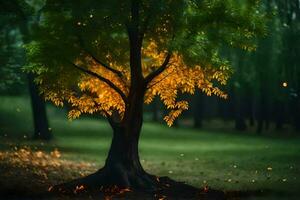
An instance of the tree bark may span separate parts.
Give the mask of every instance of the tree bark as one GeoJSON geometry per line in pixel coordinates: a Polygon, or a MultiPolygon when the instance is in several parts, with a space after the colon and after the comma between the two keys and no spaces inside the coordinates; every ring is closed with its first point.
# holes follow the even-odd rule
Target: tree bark
{"type": "Polygon", "coordinates": [[[120,126],[113,126],[113,136],[112,141],[108,155],[103,169],[106,175],[106,181],[105,185],[109,187],[115,185],[121,188],[128,188],[142,190],[154,190],[156,183],[154,176],[150,175],[146,173],[142,166],[140,162],[138,147],[140,133],[140,129],[128,129],[124,127],[120,126]]]}
{"type": "Polygon", "coordinates": [[[193,103],[192,106],[194,106],[192,112],[193,112],[194,124],[194,128],[202,128],[203,112],[202,114],[203,110],[203,97],[201,93],[197,92],[196,92],[193,99],[193,103]]]}
{"type": "Polygon", "coordinates": [[[275,103],[275,105],[273,109],[275,111],[274,116],[275,114],[275,118],[276,130],[282,130],[284,122],[284,102],[279,100],[276,100],[275,103]]]}
{"type": "Polygon", "coordinates": [[[113,137],[110,149],[106,161],[105,168],[115,171],[116,175],[116,182],[122,181],[119,184],[124,186],[135,187],[141,187],[135,183],[136,177],[142,176],[146,174],[142,167],[140,162],[138,150],[138,146],[143,120],[143,100],[144,92],[142,88],[137,87],[135,92],[132,93],[130,100],[130,104],[127,105],[127,109],[125,113],[124,118],[120,123],[116,122],[112,122],[111,124],[113,131],[113,137]]]}
{"type": "MultiPolygon", "coordinates": [[[[292,110],[293,108],[292,114],[293,122],[292,122],[296,131],[299,132],[300,132],[300,100],[298,95],[297,97],[292,100],[292,110]]],[[[300,94],[299,92],[296,94],[300,94]]]]}
{"type": "Polygon", "coordinates": [[[46,108],[45,103],[41,96],[40,97],[38,89],[34,81],[34,75],[32,74],[28,74],[28,81],[29,89],[31,100],[32,111],[33,115],[34,127],[34,134],[33,138],[36,139],[50,140],[52,137],[51,131],[49,129],[48,121],[46,112],[46,108]]]}

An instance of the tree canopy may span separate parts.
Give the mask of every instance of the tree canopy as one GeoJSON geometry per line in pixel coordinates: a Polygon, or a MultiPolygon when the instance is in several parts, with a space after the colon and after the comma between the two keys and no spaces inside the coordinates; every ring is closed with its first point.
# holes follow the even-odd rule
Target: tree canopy
{"type": "Polygon", "coordinates": [[[45,98],[61,106],[65,103],[72,105],[68,117],[73,118],[79,117],[83,113],[100,113],[107,117],[111,116],[116,113],[122,121],[129,99],[137,88],[140,80],[144,83],[144,103],[151,103],[154,97],[158,95],[170,112],[164,119],[170,126],[179,114],[188,108],[188,101],[178,99],[178,94],[185,93],[193,94],[197,88],[209,95],[216,95],[226,99],[226,95],[219,86],[225,84],[232,72],[228,61],[220,56],[220,48],[225,45],[250,51],[255,49],[256,36],[265,34],[265,17],[258,0],[202,0],[142,0],[123,1],[117,0],[48,0],[43,7],[40,22],[35,28],[34,41],[27,45],[28,64],[25,69],[37,74],[36,82],[38,83],[45,98]]]}

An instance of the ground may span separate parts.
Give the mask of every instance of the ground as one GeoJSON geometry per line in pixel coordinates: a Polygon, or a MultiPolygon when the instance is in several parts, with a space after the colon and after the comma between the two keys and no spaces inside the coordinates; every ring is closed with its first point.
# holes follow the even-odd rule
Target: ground
{"type": "MultiPolygon", "coordinates": [[[[187,128],[169,128],[165,126],[146,122],[144,126],[140,146],[141,160],[144,167],[148,172],[161,176],[168,176],[176,180],[183,181],[196,187],[201,188],[207,187],[223,191],[229,196],[238,196],[242,199],[297,199],[300,195],[300,137],[279,135],[260,136],[249,133],[242,134],[238,133],[225,133],[221,131],[210,132],[187,128]]],[[[91,173],[103,165],[111,139],[111,131],[106,122],[100,119],[85,118],[71,122],[65,119],[64,111],[49,107],[48,112],[52,131],[56,138],[48,143],[30,140],[31,129],[30,106],[28,99],[24,98],[0,97],[0,177],[1,193],[19,199],[23,197],[16,194],[23,195],[35,193],[37,195],[46,191],[52,185],[91,173]]]]}

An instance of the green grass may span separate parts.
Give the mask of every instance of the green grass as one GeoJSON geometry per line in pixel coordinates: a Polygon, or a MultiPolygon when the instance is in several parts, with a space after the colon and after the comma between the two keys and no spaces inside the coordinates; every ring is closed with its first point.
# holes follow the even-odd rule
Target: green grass
{"type": "MultiPolygon", "coordinates": [[[[267,196],[260,197],[264,199],[296,199],[300,194],[300,137],[259,136],[252,134],[231,134],[219,132],[210,132],[192,129],[176,128],[169,128],[162,124],[144,123],[142,134],[140,142],[140,156],[143,164],[147,171],[162,176],[166,175],[178,180],[184,181],[198,187],[208,184],[212,188],[224,190],[261,190],[270,191],[267,196]]],[[[56,147],[62,152],[63,157],[75,161],[82,160],[96,163],[100,168],[103,164],[109,147],[111,136],[111,130],[106,122],[98,119],[83,118],[72,122],[68,121],[64,111],[49,106],[48,110],[51,127],[56,139],[46,144],[28,139],[24,139],[23,135],[31,135],[32,124],[29,99],[24,98],[0,97],[0,137],[5,139],[0,141],[0,150],[8,149],[10,145],[24,144],[38,147],[49,151],[56,147]],[[10,141],[9,143],[2,141],[10,141]]]]}

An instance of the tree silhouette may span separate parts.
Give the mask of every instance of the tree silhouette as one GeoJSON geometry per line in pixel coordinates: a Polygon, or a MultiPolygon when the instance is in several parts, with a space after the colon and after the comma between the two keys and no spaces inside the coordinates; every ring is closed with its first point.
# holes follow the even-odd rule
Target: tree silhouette
{"type": "MultiPolygon", "coordinates": [[[[37,75],[36,81],[46,99],[52,101],[58,106],[69,104],[71,108],[69,118],[78,118],[82,113],[101,114],[107,118],[113,130],[113,138],[106,162],[104,167],[92,175],[69,183],[67,188],[75,189],[80,184],[87,188],[100,188],[100,186],[114,186],[136,189],[156,190],[164,184],[156,177],[145,172],[139,160],[138,143],[143,121],[143,103],[150,104],[157,95],[163,103],[170,111],[164,119],[170,127],[174,121],[184,110],[188,109],[188,102],[184,100],[178,100],[177,95],[184,93],[193,94],[197,88],[208,95],[216,95],[226,99],[226,95],[217,85],[225,84],[231,73],[228,62],[218,54],[219,46],[228,45],[248,50],[255,50],[255,36],[264,33],[264,16],[260,11],[257,1],[243,1],[242,7],[237,1],[228,0],[204,1],[190,0],[186,1],[176,0],[167,1],[155,0],[133,0],[129,1],[107,0],[91,0],[63,1],[53,0],[47,2],[43,10],[40,23],[35,32],[34,41],[27,46],[28,63],[27,70],[37,75]]],[[[67,185],[59,185],[52,190],[57,190],[67,185]]]]}
{"type": "MultiPolygon", "coordinates": [[[[16,41],[15,40],[15,44],[19,42],[25,44],[29,43],[31,39],[31,35],[30,28],[33,24],[37,23],[39,17],[39,13],[35,7],[40,7],[40,4],[42,4],[43,0],[29,1],[19,0],[13,0],[9,1],[1,1],[0,4],[1,10],[0,8],[1,20],[3,25],[0,26],[0,31],[7,29],[15,29],[18,35],[18,29],[22,38],[16,41]]],[[[34,134],[32,138],[45,140],[49,140],[53,137],[49,128],[45,102],[43,100],[39,93],[38,89],[34,81],[34,74],[30,73],[27,74],[27,78],[33,116],[34,134]]],[[[18,52],[12,52],[6,51],[6,55],[2,55],[0,59],[7,59],[7,61],[1,62],[1,73],[3,77],[2,79],[4,84],[8,88],[9,83],[11,84],[18,81],[15,80],[20,79],[20,77],[25,60],[24,50],[18,47],[18,52]],[[10,60],[18,64],[12,64],[10,60]]],[[[11,90],[13,88],[9,88],[11,90]]]]}

